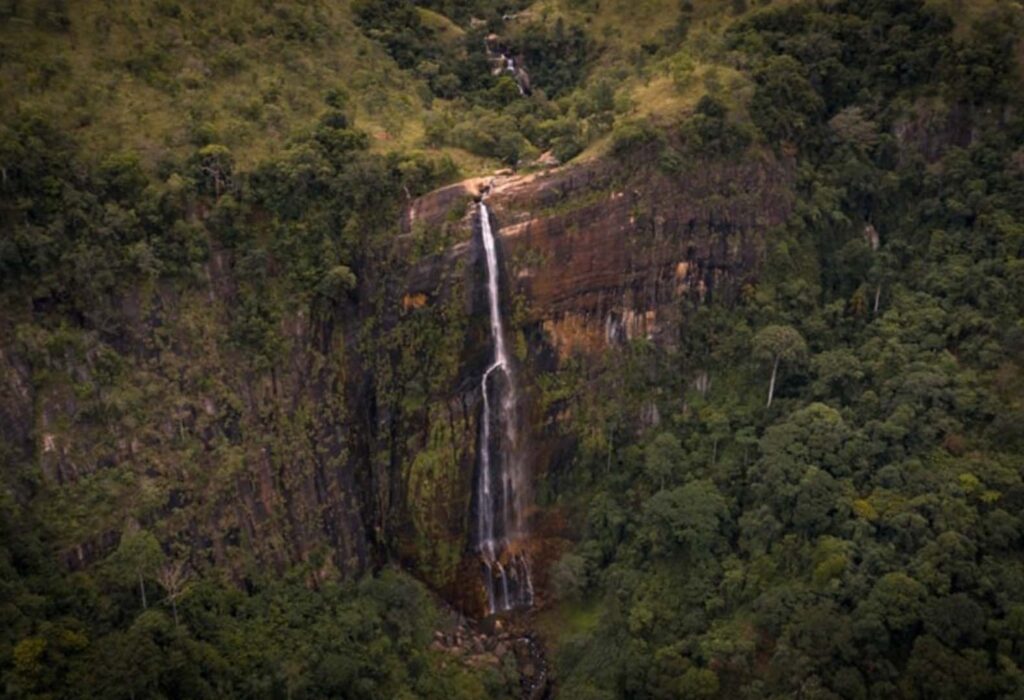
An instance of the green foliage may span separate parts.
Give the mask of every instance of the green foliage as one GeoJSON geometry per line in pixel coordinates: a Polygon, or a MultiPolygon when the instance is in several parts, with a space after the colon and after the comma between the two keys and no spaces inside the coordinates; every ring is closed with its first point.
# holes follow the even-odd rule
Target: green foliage
{"type": "Polygon", "coordinates": [[[579,555],[569,553],[563,556],[552,568],[551,574],[552,588],[554,593],[560,601],[570,601],[579,598],[588,587],[587,570],[587,561],[579,555]]]}
{"type": "Polygon", "coordinates": [[[513,79],[507,77],[497,78],[493,76],[484,46],[486,33],[482,27],[468,26],[466,30],[449,24],[447,17],[435,15],[443,24],[439,27],[424,21],[423,10],[408,0],[360,0],[352,5],[356,23],[368,37],[380,43],[400,67],[411,71],[426,82],[434,95],[447,99],[463,96],[472,100],[505,103],[519,97],[519,91],[513,79]]]}
{"type": "MultiPolygon", "coordinates": [[[[1020,287],[1005,261],[1021,255],[1020,237],[994,222],[1021,215],[1019,169],[1005,154],[1019,150],[1024,122],[991,120],[972,110],[973,138],[963,149],[949,131],[911,134],[913,120],[944,119],[977,100],[997,110],[1020,102],[999,85],[1017,70],[1003,64],[1005,31],[968,22],[957,31],[935,3],[776,3],[745,13],[726,33],[753,85],[747,104],[705,97],[674,143],[657,151],[661,170],[686,178],[694,158],[738,158],[725,129],[742,126],[745,107],[757,129],[799,170],[796,215],[770,238],[767,265],[739,298],[695,309],[685,303],[677,348],[611,348],[602,359],[572,370],[587,377],[570,432],[585,451],[585,435],[601,430],[605,450],[594,467],[581,456],[551,498],[590,503],[573,562],[587,572],[583,600],[604,610],[593,631],[560,638],[558,663],[568,693],[634,697],[995,697],[1020,693],[1021,644],[995,620],[1012,620],[1024,590],[1010,581],[1021,575],[1019,518],[1009,515],[1024,479],[1016,455],[1021,447],[1000,415],[1021,419],[1020,401],[992,387],[1005,382],[1019,390],[1020,287]],[[950,77],[978,70],[977,94],[950,77]],[[779,403],[763,408],[767,373],[779,403]]],[[[619,154],[643,153],[643,138],[623,138],[619,154]]],[[[1020,13],[1002,16],[1004,28],[1017,26],[1020,13]]]]}
{"type": "MultiPolygon", "coordinates": [[[[1018,8],[911,0],[679,3],[628,8],[665,15],[659,28],[610,24],[608,2],[525,7],[464,0],[206,4],[165,1],[114,8],[51,1],[0,5],[5,106],[0,139],[0,272],[5,340],[0,361],[10,399],[0,406],[0,671],[9,697],[495,697],[505,690],[496,673],[468,669],[426,647],[442,620],[424,587],[386,567],[357,583],[362,562],[408,561],[438,589],[450,585],[462,553],[472,421],[454,415],[478,321],[467,314],[461,270],[404,304],[410,265],[455,243],[454,226],[395,236],[402,205],[457,176],[452,159],[411,146],[445,147],[473,168],[523,164],[546,149],[564,163],[606,139],[624,191],[653,176],[661,199],[701,184],[706,160],[722,168],[776,157],[795,178],[791,219],[766,235],[762,261],[731,291],[733,228],[752,228],[712,197],[693,204],[716,213],[707,239],[701,303],[645,288],[683,332],[664,343],[637,341],[536,374],[538,413],[563,451],[538,489],[542,507],[566,508],[574,542],[548,572],[555,611],[584,610],[551,644],[560,694],[570,698],[1017,697],[1024,665],[1024,574],[1021,556],[1024,231],[1018,8]],[[492,74],[483,38],[493,31],[529,72],[535,93],[524,99],[510,76],[492,74]],[[287,562],[306,562],[290,575],[268,573],[287,562]],[[184,593],[181,562],[194,572],[184,593]]],[[[660,246],[671,202],[631,214],[658,233],[637,246],[660,246]]]]}
{"type": "Polygon", "coordinates": [[[644,465],[645,472],[649,479],[660,488],[664,488],[667,482],[675,481],[674,477],[680,472],[685,461],[685,454],[678,439],[671,433],[665,432],[658,434],[645,450],[644,465]]]}
{"type": "Polygon", "coordinates": [[[778,368],[782,361],[789,363],[800,361],[805,357],[807,349],[806,343],[802,336],[793,327],[777,325],[771,325],[764,328],[753,337],[753,354],[755,358],[767,361],[772,365],[772,370],[768,396],[768,407],[772,402],[778,368]]]}
{"type": "Polygon", "coordinates": [[[628,122],[617,126],[612,133],[611,154],[618,158],[624,159],[633,155],[638,151],[654,144],[659,144],[662,139],[660,132],[647,122],[628,122]]]}
{"type": "MultiPolygon", "coordinates": [[[[404,575],[389,571],[355,584],[328,584],[315,591],[291,580],[256,585],[247,595],[212,578],[201,581],[179,606],[182,621],[177,625],[162,609],[128,610],[112,618],[108,609],[117,601],[109,592],[90,590],[86,580],[46,591],[68,612],[55,622],[41,623],[34,635],[21,637],[5,660],[11,671],[5,675],[5,695],[14,698],[47,696],[54,697],[225,697],[334,696],[352,698],[398,697],[455,698],[483,697],[483,678],[447,665],[425,646],[442,620],[423,587],[404,575]]],[[[54,584],[56,579],[32,578],[30,585],[54,584]]]]}
{"type": "Polygon", "coordinates": [[[482,110],[476,110],[457,123],[451,132],[448,142],[461,146],[478,155],[495,158],[503,162],[515,165],[527,148],[527,144],[519,132],[515,122],[511,117],[482,110]]]}
{"type": "Polygon", "coordinates": [[[714,554],[721,544],[723,522],[729,516],[724,500],[713,484],[707,481],[695,481],[676,489],[659,491],[645,503],[641,524],[644,529],[643,537],[648,541],[652,556],[663,556],[671,554],[690,560],[714,554]]]}
{"type": "Polygon", "coordinates": [[[773,361],[777,359],[789,361],[797,360],[806,354],[807,348],[806,343],[798,331],[791,327],[778,325],[770,325],[758,332],[754,339],[753,350],[756,358],[773,361]]]}
{"type": "Polygon", "coordinates": [[[353,7],[356,20],[374,39],[384,44],[392,56],[401,67],[410,68],[417,64],[427,49],[424,45],[429,43],[430,33],[423,25],[415,6],[406,0],[358,0],[353,7]]]}
{"type": "Polygon", "coordinates": [[[234,161],[229,148],[219,144],[208,144],[199,148],[190,161],[192,168],[191,176],[197,184],[199,192],[205,194],[211,194],[218,198],[232,188],[232,176],[234,161]]]}
{"type": "Polygon", "coordinates": [[[1014,46],[1019,36],[1023,20],[1018,13],[1011,12],[1005,7],[989,13],[972,27],[968,36],[956,42],[948,49],[949,55],[945,65],[948,72],[948,89],[955,99],[963,99],[975,105],[986,101],[1003,101],[1012,95],[1014,75],[1020,70],[1014,61],[1014,46]]]}
{"type": "Polygon", "coordinates": [[[554,98],[569,92],[583,81],[594,47],[580,26],[568,26],[560,16],[552,25],[536,22],[528,24],[517,30],[512,38],[514,53],[523,56],[530,72],[532,86],[543,90],[549,97],[554,98]]]}
{"type": "Polygon", "coordinates": [[[135,531],[123,536],[117,549],[110,559],[109,564],[112,575],[123,583],[134,584],[137,580],[140,591],[140,598],[143,608],[147,607],[145,588],[145,579],[152,579],[163,560],[163,555],[158,542],[151,533],[144,531],[135,531]]]}
{"type": "Polygon", "coordinates": [[[722,157],[735,156],[749,146],[753,138],[750,129],[744,125],[734,123],[728,120],[727,108],[721,102],[710,96],[705,95],[698,103],[695,114],[683,127],[682,135],[688,150],[697,155],[707,157],[722,157]]]}
{"type": "Polygon", "coordinates": [[[345,294],[354,290],[357,285],[357,279],[351,269],[344,265],[337,265],[329,270],[324,276],[317,288],[318,293],[336,303],[341,302],[345,294]]]}
{"type": "Polygon", "coordinates": [[[826,104],[807,79],[799,62],[789,56],[772,57],[755,75],[757,87],[751,101],[750,112],[755,125],[772,141],[790,140],[795,141],[804,137],[822,116],[826,104]]]}

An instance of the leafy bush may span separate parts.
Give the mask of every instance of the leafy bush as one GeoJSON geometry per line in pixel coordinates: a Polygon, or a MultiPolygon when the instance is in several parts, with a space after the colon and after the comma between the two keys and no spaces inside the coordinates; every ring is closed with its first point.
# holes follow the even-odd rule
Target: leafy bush
{"type": "Polygon", "coordinates": [[[788,55],[770,58],[765,66],[755,73],[756,89],[750,105],[751,117],[759,129],[772,141],[791,140],[799,139],[818,123],[824,113],[825,103],[808,81],[800,64],[788,55]]]}
{"type": "Polygon", "coordinates": [[[450,143],[464,148],[477,155],[496,158],[508,164],[516,164],[526,152],[529,145],[519,132],[515,121],[510,117],[476,109],[468,118],[456,124],[452,132],[450,143]]]}
{"type": "Polygon", "coordinates": [[[682,135],[687,148],[692,153],[703,156],[716,157],[734,156],[747,148],[753,140],[752,130],[747,125],[729,120],[725,105],[711,96],[706,95],[698,102],[694,116],[682,127],[682,135]]]}
{"type": "Polygon", "coordinates": [[[518,30],[512,38],[513,52],[524,57],[524,61],[530,72],[531,84],[536,88],[542,89],[549,97],[556,97],[566,93],[581,84],[586,72],[586,67],[594,48],[583,29],[577,26],[567,27],[560,16],[551,28],[539,22],[531,23],[518,30]]]}
{"type": "Polygon", "coordinates": [[[615,127],[612,133],[611,153],[616,157],[622,159],[626,158],[646,147],[661,142],[663,138],[662,133],[647,121],[628,121],[620,124],[615,127]]]}

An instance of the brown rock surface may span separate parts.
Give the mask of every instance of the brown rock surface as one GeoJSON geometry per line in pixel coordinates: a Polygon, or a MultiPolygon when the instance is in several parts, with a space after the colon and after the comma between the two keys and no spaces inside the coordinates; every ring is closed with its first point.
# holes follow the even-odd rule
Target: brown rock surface
{"type": "MultiPolygon", "coordinates": [[[[486,201],[494,216],[510,287],[527,301],[528,321],[542,326],[547,339],[562,357],[574,351],[592,352],[624,340],[643,336],[671,344],[681,321],[676,301],[685,296],[701,301],[711,294],[735,294],[744,283],[755,278],[764,252],[764,233],[785,220],[792,207],[790,165],[766,157],[734,163],[703,163],[673,178],[659,173],[625,177],[613,163],[597,162],[547,173],[491,178],[486,201]]],[[[413,203],[409,216],[433,226],[444,219],[444,204],[453,200],[452,191],[465,192],[482,184],[474,180],[431,193],[413,203]]],[[[427,280],[415,276],[411,294],[426,291],[427,280]]]]}

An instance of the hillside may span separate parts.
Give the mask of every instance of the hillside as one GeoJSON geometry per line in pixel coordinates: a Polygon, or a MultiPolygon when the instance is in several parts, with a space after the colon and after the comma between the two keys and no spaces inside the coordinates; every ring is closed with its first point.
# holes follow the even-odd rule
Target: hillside
{"type": "Polygon", "coordinates": [[[85,3],[21,0],[0,5],[0,679],[5,697],[684,698],[1014,698],[1024,692],[1024,89],[1024,8],[1018,0],[507,0],[352,0],[85,3]]]}

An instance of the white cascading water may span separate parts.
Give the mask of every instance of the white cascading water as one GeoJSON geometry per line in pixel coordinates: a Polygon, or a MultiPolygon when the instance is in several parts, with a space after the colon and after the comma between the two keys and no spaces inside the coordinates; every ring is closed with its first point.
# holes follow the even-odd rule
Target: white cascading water
{"type": "MultiPolygon", "coordinates": [[[[517,88],[521,96],[526,96],[514,58],[503,52],[500,55],[500,60],[503,64],[505,71],[511,74],[516,83],[517,88]]],[[[488,53],[490,53],[489,46],[485,43],[488,53]]],[[[495,74],[499,73],[502,70],[499,68],[495,74]]]]}
{"type": "Polygon", "coordinates": [[[497,252],[486,205],[481,201],[479,205],[479,220],[486,261],[491,337],[494,350],[494,359],[482,376],[481,387],[483,403],[476,495],[477,527],[476,545],[482,561],[483,576],[488,598],[489,613],[531,606],[534,599],[528,560],[520,545],[523,537],[522,520],[526,504],[527,484],[517,433],[518,408],[514,379],[507,351],[501,313],[497,252]]]}

